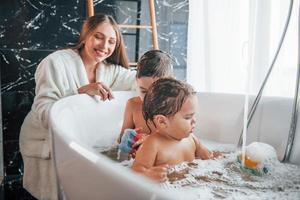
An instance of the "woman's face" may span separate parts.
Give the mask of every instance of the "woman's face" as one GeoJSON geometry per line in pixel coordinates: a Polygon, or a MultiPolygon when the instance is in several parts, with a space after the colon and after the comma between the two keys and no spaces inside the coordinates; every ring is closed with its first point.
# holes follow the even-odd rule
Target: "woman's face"
{"type": "Polygon", "coordinates": [[[85,43],[84,48],[84,54],[87,58],[88,59],[92,61],[101,62],[107,58],[112,55],[115,49],[117,41],[117,38],[116,33],[112,25],[108,22],[104,22],[104,23],[99,24],[92,33],[88,36],[87,37],[84,42],[85,43]]]}
{"type": "Polygon", "coordinates": [[[139,77],[141,78],[136,78],[138,89],[139,95],[141,100],[143,101],[146,93],[147,92],[149,88],[152,84],[154,82],[159,78],[155,77],[139,77]]]}

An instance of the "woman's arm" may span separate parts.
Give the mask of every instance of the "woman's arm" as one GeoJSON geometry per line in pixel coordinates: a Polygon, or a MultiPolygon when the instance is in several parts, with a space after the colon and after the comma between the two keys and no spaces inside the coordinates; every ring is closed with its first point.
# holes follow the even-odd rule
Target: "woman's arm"
{"type": "Polygon", "coordinates": [[[38,115],[38,119],[40,120],[43,127],[47,129],[48,128],[48,124],[49,112],[53,104],[54,103],[65,95],[63,88],[64,88],[64,81],[66,81],[64,75],[60,70],[61,67],[59,61],[52,56],[54,55],[50,55],[44,59],[39,65],[36,71],[35,76],[36,85],[35,90],[36,95],[34,101],[32,108],[34,112],[38,115]]]}
{"type": "Polygon", "coordinates": [[[134,70],[124,68],[118,65],[115,65],[115,68],[113,78],[113,82],[111,86],[110,86],[113,91],[126,90],[136,90],[136,88],[137,88],[135,79],[136,75],[136,71],[134,70]]]}

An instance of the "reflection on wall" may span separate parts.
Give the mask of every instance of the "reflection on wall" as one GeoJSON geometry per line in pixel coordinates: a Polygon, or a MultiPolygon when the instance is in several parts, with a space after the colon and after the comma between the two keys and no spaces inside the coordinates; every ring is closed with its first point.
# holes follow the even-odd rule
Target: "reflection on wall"
{"type": "MultiPolygon", "coordinates": [[[[174,72],[176,77],[180,79],[186,79],[186,57],[187,35],[188,7],[188,1],[176,0],[162,1],[156,0],[155,5],[159,48],[171,54],[174,59],[174,72]]],[[[121,24],[131,24],[150,25],[150,17],[148,1],[116,1],[115,11],[116,15],[116,20],[121,24]]],[[[152,46],[151,30],[146,29],[122,29],[123,34],[127,47],[128,54],[131,61],[136,61],[138,57],[151,48],[152,46]]]]}
{"type": "MultiPolygon", "coordinates": [[[[4,162],[5,180],[5,199],[33,199],[27,192],[22,189],[22,160],[19,151],[18,139],[20,127],[31,106],[34,95],[34,73],[39,62],[46,56],[57,49],[64,48],[73,44],[77,41],[81,25],[86,15],[85,1],[81,0],[72,1],[50,0],[31,1],[27,0],[1,0],[0,13],[0,56],[1,78],[2,119],[4,162]]],[[[155,0],[156,14],[160,50],[161,49],[172,54],[175,62],[174,66],[176,78],[185,79],[186,57],[186,44],[188,9],[188,1],[174,0],[155,0]]],[[[132,0],[128,1],[112,0],[94,0],[95,13],[101,12],[113,15],[119,24],[142,24],[149,25],[150,21],[148,6],[148,1],[142,0],[132,0]]],[[[151,48],[151,30],[122,29],[124,36],[127,50],[131,61],[136,61],[139,56],[151,48]]]]}

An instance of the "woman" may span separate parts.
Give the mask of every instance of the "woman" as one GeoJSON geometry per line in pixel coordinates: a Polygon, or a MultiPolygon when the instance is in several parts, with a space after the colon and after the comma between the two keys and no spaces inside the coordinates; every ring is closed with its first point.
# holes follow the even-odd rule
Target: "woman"
{"type": "Polygon", "coordinates": [[[35,197],[39,199],[58,199],[58,190],[51,147],[51,136],[48,131],[48,124],[49,112],[53,104],[58,100],[62,98],[80,93],[85,93],[92,96],[97,95],[104,101],[114,98],[111,90],[132,90],[135,86],[135,72],[128,69],[128,62],[121,33],[118,29],[117,24],[111,16],[100,14],[88,18],[84,23],[81,32],[78,44],[72,49],[59,50],[51,54],[41,61],[35,73],[36,87],[35,91],[36,95],[31,110],[25,119],[21,128],[20,139],[20,149],[24,163],[24,167],[23,186],[35,197]]]}

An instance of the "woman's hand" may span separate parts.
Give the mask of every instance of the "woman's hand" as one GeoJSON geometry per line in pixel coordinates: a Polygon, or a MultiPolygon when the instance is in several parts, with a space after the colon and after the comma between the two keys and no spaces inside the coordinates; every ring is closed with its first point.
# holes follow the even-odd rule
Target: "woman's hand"
{"type": "Polygon", "coordinates": [[[103,101],[107,100],[108,99],[110,100],[114,98],[113,94],[112,93],[111,89],[101,82],[97,82],[95,83],[91,83],[87,85],[83,86],[78,89],[79,94],[85,93],[91,96],[99,95],[103,101]]]}

